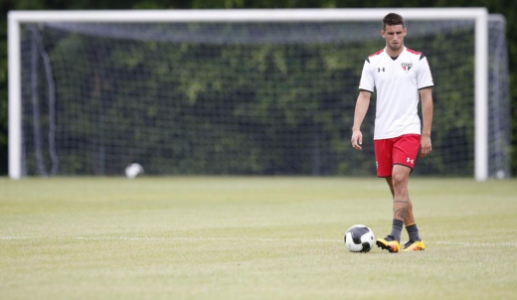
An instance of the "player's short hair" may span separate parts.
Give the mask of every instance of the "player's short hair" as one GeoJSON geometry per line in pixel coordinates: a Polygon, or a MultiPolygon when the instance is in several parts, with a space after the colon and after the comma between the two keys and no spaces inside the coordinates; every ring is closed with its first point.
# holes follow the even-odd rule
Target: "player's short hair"
{"type": "Polygon", "coordinates": [[[404,21],[403,17],[398,14],[394,13],[388,13],[383,19],[383,30],[387,29],[386,28],[386,25],[390,26],[397,25],[402,25],[404,29],[405,27],[404,21]]]}

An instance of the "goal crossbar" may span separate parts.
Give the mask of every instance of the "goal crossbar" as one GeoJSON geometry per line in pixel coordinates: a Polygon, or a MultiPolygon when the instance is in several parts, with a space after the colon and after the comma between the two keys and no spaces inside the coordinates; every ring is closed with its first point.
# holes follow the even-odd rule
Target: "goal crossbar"
{"type": "Polygon", "coordinates": [[[9,18],[15,19],[19,22],[137,22],[245,22],[285,22],[302,21],[306,22],[315,21],[365,21],[380,20],[388,13],[395,11],[403,15],[405,19],[411,20],[461,20],[482,18],[487,16],[487,11],[483,8],[427,8],[423,9],[398,8],[394,9],[260,9],[224,10],[220,9],[208,10],[147,10],[143,11],[133,10],[68,11],[14,11],[9,13],[9,18]]]}
{"type": "Polygon", "coordinates": [[[18,179],[22,177],[22,135],[21,58],[20,50],[21,36],[21,24],[27,23],[50,22],[105,22],[109,23],[138,22],[244,22],[312,22],[365,21],[380,21],[387,13],[396,12],[404,16],[405,20],[473,20],[475,24],[475,72],[474,76],[475,114],[475,179],[479,181],[487,180],[488,176],[488,23],[489,17],[487,8],[383,8],[381,9],[265,9],[219,10],[124,10],[76,11],[10,11],[8,15],[8,60],[9,102],[8,110],[9,120],[9,176],[13,179],[18,179]]]}

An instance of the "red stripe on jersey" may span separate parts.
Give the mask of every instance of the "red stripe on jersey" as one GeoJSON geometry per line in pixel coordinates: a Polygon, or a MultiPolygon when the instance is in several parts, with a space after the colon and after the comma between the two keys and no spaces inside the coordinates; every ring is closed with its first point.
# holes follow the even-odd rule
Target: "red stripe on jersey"
{"type": "Polygon", "coordinates": [[[380,54],[385,51],[383,50],[385,49],[382,49],[368,56],[369,57],[375,56],[380,54]]]}
{"type": "Polygon", "coordinates": [[[419,52],[408,48],[406,48],[407,51],[413,54],[417,55],[421,55],[422,53],[423,52],[419,52]]]}

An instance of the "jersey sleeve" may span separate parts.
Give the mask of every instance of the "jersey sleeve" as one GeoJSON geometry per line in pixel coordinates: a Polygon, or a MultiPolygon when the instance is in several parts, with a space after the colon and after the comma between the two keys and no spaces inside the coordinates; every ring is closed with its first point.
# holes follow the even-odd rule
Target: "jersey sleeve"
{"type": "Polygon", "coordinates": [[[426,57],[422,55],[422,56],[419,63],[419,68],[417,78],[417,87],[419,90],[425,88],[432,87],[434,86],[434,82],[432,76],[432,75],[429,64],[426,57]]]}
{"type": "Polygon", "coordinates": [[[371,64],[368,59],[366,59],[363,68],[360,82],[359,87],[360,90],[364,90],[373,93],[375,84],[371,66],[371,64]]]}

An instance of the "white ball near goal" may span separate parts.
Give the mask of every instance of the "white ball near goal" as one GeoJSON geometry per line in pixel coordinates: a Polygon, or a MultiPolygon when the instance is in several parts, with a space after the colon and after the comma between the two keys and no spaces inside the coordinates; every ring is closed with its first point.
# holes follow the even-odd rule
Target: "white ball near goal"
{"type": "Polygon", "coordinates": [[[125,170],[126,177],[132,179],[138,176],[139,175],[143,174],[144,171],[142,166],[140,164],[136,163],[131,163],[133,164],[128,165],[125,170]]]}
{"type": "Polygon", "coordinates": [[[374,236],[373,231],[364,225],[354,225],[347,230],[345,234],[344,241],[347,248],[352,252],[369,252],[372,248],[374,244],[374,236]]]}

